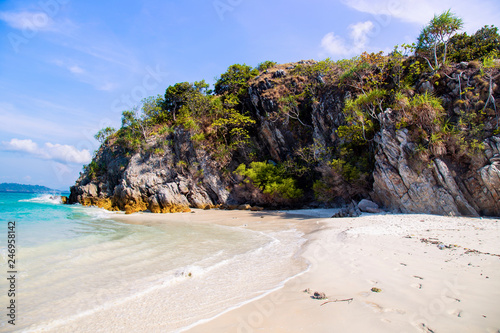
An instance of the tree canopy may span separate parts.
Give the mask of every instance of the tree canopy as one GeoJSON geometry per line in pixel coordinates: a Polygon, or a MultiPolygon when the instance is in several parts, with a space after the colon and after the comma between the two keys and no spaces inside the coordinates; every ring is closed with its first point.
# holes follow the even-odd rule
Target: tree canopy
{"type": "Polygon", "coordinates": [[[225,95],[229,94],[237,96],[238,98],[245,94],[249,86],[248,81],[259,74],[259,71],[245,64],[236,64],[230,66],[226,72],[222,74],[215,84],[215,93],[218,95],[225,95]]]}
{"type": "Polygon", "coordinates": [[[424,27],[418,38],[417,45],[417,54],[425,58],[432,70],[438,69],[446,62],[447,50],[447,46],[450,38],[459,30],[463,27],[463,20],[449,10],[439,15],[435,15],[426,27],[424,27]],[[439,60],[438,51],[441,44],[443,46],[442,57],[442,61],[439,60]],[[433,58],[433,65],[429,59],[431,55],[433,58]]]}

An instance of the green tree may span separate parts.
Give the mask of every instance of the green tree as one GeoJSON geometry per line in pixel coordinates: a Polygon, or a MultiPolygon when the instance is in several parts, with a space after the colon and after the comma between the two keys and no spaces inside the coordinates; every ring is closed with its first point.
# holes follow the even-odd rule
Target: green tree
{"type": "Polygon", "coordinates": [[[223,115],[212,123],[212,126],[216,129],[219,136],[223,138],[225,145],[233,150],[247,143],[250,138],[248,130],[249,126],[255,123],[255,120],[248,116],[243,115],[239,113],[233,109],[229,109],[231,110],[226,111],[223,115]]]}
{"type": "Polygon", "coordinates": [[[204,80],[200,81],[197,81],[193,83],[186,82],[178,83],[173,86],[168,87],[165,93],[162,107],[167,113],[171,115],[174,122],[178,121],[177,116],[180,115],[184,118],[197,114],[199,115],[208,112],[210,101],[209,94],[212,92],[208,90],[209,86],[204,80]]]}
{"type": "Polygon", "coordinates": [[[167,120],[167,116],[163,110],[164,100],[161,95],[151,96],[146,98],[141,101],[142,105],[141,109],[146,118],[150,119],[154,123],[159,123],[163,122],[167,120]]]}
{"type": "Polygon", "coordinates": [[[144,114],[140,112],[137,106],[131,110],[127,110],[122,112],[122,129],[129,132],[133,134],[139,134],[145,141],[147,138],[148,125],[149,120],[144,114]]]}
{"type": "Polygon", "coordinates": [[[186,95],[196,89],[188,82],[183,82],[181,83],[177,83],[174,85],[167,88],[164,96],[163,109],[170,113],[174,122],[176,119],[176,115],[181,108],[186,102],[186,95]]]}
{"type": "Polygon", "coordinates": [[[247,177],[247,182],[250,181],[253,185],[261,190],[264,194],[268,194],[279,199],[285,199],[290,200],[299,198],[303,195],[303,191],[297,187],[296,181],[292,178],[286,175],[284,168],[267,162],[252,162],[248,169],[245,164],[241,164],[235,171],[236,174],[247,177]]]}
{"type": "Polygon", "coordinates": [[[95,139],[101,143],[101,144],[105,142],[109,136],[113,135],[116,131],[114,128],[110,127],[106,127],[98,131],[94,136],[95,139]]]}
{"type": "Polygon", "coordinates": [[[433,71],[439,69],[446,61],[448,43],[450,38],[459,30],[463,27],[463,20],[449,10],[437,16],[436,14],[434,17],[429,23],[421,32],[418,38],[417,47],[416,51],[418,55],[423,57],[427,62],[433,71]],[[442,45],[443,47],[442,61],[439,61],[438,52],[438,47],[442,45]],[[429,59],[429,54],[434,58],[434,66],[429,59]]]}
{"type": "Polygon", "coordinates": [[[448,58],[450,61],[457,62],[479,60],[483,60],[488,57],[496,54],[500,54],[500,37],[497,27],[487,25],[477,31],[474,35],[470,36],[465,32],[460,34],[455,34],[449,41],[448,58]]]}
{"type": "Polygon", "coordinates": [[[245,64],[236,64],[230,66],[227,71],[220,76],[215,85],[215,93],[219,95],[235,95],[238,99],[242,96],[246,94],[249,86],[249,80],[259,74],[259,71],[256,69],[252,69],[252,67],[245,64]]]}

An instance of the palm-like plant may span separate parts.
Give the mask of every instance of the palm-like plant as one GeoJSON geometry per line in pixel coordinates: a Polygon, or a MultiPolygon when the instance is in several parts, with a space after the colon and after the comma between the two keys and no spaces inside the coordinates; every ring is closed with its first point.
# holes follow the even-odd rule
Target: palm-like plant
{"type": "Polygon", "coordinates": [[[416,52],[426,60],[433,71],[438,69],[446,62],[447,46],[449,40],[455,33],[463,27],[463,20],[449,10],[444,12],[438,16],[436,15],[422,31],[419,36],[417,44],[416,52]],[[438,46],[443,45],[444,49],[442,57],[442,62],[439,61],[438,52],[438,46]],[[431,53],[434,59],[434,66],[428,58],[428,53],[431,53]]]}

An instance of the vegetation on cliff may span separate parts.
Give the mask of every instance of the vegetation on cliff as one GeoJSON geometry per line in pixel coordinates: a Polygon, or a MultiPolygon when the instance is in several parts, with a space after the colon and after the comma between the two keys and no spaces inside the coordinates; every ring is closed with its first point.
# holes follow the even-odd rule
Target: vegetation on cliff
{"type": "MultiPolygon", "coordinates": [[[[115,173],[110,183],[109,155],[120,157],[120,166],[115,166],[115,170],[124,170],[130,158],[136,154],[157,158],[159,170],[175,170],[177,174],[202,184],[206,181],[208,167],[222,175],[224,186],[235,201],[274,207],[293,206],[300,202],[323,202],[329,204],[340,204],[367,197],[372,189],[377,142],[376,138],[382,129],[381,118],[389,113],[394,130],[405,130],[416,148],[411,152],[414,168],[421,171],[430,167],[435,158],[452,161],[457,173],[464,174],[485,164],[483,140],[499,133],[499,112],[495,98],[498,94],[500,39],[497,27],[485,26],[473,35],[457,34],[462,25],[462,20],[449,11],[433,18],[423,30],[416,44],[397,46],[391,54],[374,53],[343,60],[304,61],[280,65],[268,60],[254,68],[244,64],[231,65],[216,82],[212,91],[205,81],[178,83],[166,89],[165,94],[145,99],[140,107],[123,112],[121,129],[105,128],[95,135],[102,145],[76,185],[104,182],[117,186],[120,176],[115,173]]],[[[152,194],[148,193],[140,201],[142,210],[155,205],[147,203],[152,194]]],[[[114,191],[109,190],[100,196],[111,196],[114,191]]],[[[110,204],[121,209],[125,204],[110,204]]]]}

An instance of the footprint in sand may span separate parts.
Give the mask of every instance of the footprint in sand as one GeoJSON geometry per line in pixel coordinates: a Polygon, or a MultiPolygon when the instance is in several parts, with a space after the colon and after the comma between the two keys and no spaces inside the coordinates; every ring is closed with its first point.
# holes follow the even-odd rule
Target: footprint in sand
{"type": "Polygon", "coordinates": [[[376,313],[397,313],[403,315],[407,312],[401,309],[389,308],[385,308],[378,304],[373,302],[366,301],[365,304],[369,307],[376,313]]]}
{"type": "Polygon", "coordinates": [[[448,310],[447,313],[452,316],[461,318],[463,315],[463,311],[459,309],[450,309],[452,310],[448,310]]]}
{"type": "Polygon", "coordinates": [[[487,328],[486,331],[488,333],[500,333],[500,329],[498,328],[487,328]]]}
{"type": "Polygon", "coordinates": [[[378,304],[373,302],[365,302],[366,305],[371,308],[374,312],[378,313],[382,313],[384,310],[384,308],[378,304]]]}

